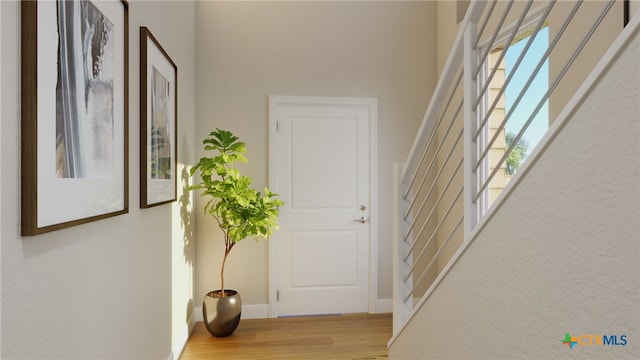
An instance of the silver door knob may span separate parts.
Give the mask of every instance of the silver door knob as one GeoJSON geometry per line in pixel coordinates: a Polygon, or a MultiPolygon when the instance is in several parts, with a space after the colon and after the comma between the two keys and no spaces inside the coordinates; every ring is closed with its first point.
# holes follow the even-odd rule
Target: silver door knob
{"type": "Polygon", "coordinates": [[[363,224],[367,222],[367,217],[363,217],[365,216],[362,217],[358,219],[352,220],[355,222],[359,222],[363,224]]]}

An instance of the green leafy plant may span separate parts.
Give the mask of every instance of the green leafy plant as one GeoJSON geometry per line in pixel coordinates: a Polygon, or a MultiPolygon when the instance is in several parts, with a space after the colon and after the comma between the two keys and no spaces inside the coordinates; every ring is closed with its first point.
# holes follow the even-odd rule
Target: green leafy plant
{"type": "MultiPolygon", "coordinates": [[[[529,147],[528,141],[524,138],[520,138],[516,144],[513,149],[508,155],[506,161],[506,175],[514,175],[518,170],[527,156],[527,152],[529,147]]],[[[509,148],[512,144],[515,139],[516,135],[512,132],[508,132],[505,137],[506,141],[506,147],[509,148]]]]}
{"type": "Polygon", "coordinates": [[[217,129],[203,140],[204,150],[216,152],[214,157],[202,157],[197,164],[190,169],[191,177],[199,169],[201,181],[190,186],[189,190],[203,190],[201,196],[209,198],[204,207],[205,214],[211,215],[217,222],[224,235],[225,249],[220,275],[221,281],[221,296],[225,297],[224,284],[224,270],[227,258],[234,245],[243,239],[251,237],[257,240],[268,238],[277,227],[278,213],[278,207],[284,204],[282,200],[276,198],[277,195],[265,187],[263,194],[251,188],[251,178],[241,175],[237,169],[231,166],[237,161],[247,163],[245,143],[238,141],[239,138],[228,131],[217,129]]]}

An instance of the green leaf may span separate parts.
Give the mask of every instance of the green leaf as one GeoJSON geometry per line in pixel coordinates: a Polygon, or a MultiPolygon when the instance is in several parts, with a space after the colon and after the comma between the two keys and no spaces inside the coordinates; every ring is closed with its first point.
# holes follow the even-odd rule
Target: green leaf
{"type": "Polygon", "coordinates": [[[267,239],[278,227],[278,207],[285,203],[265,186],[263,194],[251,188],[251,178],[241,175],[239,170],[232,165],[236,162],[248,163],[247,159],[243,154],[247,153],[246,145],[239,138],[229,131],[217,129],[203,140],[204,151],[213,151],[213,156],[201,158],[189,171],[192,177],[199,171],[200,181],[189,186],[189,190],[200,190],[202,196],[208,199],[204,206],[204,213],[213,217],[225,235],[225,242],[233,244],[246,238],[267,239]]]}

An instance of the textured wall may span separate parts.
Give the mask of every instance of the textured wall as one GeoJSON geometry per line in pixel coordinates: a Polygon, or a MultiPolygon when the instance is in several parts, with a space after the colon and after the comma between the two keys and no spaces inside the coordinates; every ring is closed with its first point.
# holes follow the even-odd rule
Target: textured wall
{"type": "MultiPolygon", "coordinates": [[[[379,209],[378,218],[372,220],[378,228],[378,299],[391,299],[391,178],[392,162],[405,160],[435,83],[435,2],[319,2],[199,2],[197,6],[198,139],[202,138],[216,127],[231,129],[248,145],[249,165],[241,168],[252,177],[257,188],[262,188],[268,182],[268,95],[279,95],[373,97],[379,99],[378,108],[378,167],[379,209]]],[[[234,248],[226,267],[226,284],[241,291],[244,304],[266,304],[268,300],[268,244],[244,241],[234,248]]],[[[219,232],[210,218],[202,217],[197,220],[197,274],[196,299],[200,299],[209,290],[219,286],[218,276],[221,256],[219,232]]]]}
{"type": "Polygon", "coordinates": [[[180,229],[179,209],[171,205],[139,210],[139,25],[148,26],[177,64],[179,80],[179,162],[191,163],[195,155],[193,144],[195,121],[195,34],[195,4],[190,2],[130,1],[130,49],[129,169],[129,214],[32,237],[20,237],[20,2],[1,1],[2,91],[1,105],[2,131],[0,176],[2,205],[1,230],[2,291],[1,306],[1,358],[6,359],[86,359],[90,358],[151,359],[168,359],[172,350],[172,338],[185,331],[192,290],[189,266],[193,255],[193,248],[185,245],[185,237],[190,227],[180,229]],[[172,259],[172,248],[177,246],[182,256],[181,263],[172,259]],[[172,321],[172,303],[182,314],[182,319],[172,321]],[[183,283],[172,281],[172,272],[183,283]],[[180,330],[172,331],[172,323],[180,330]],[[171,219],[178,216],[177,223],[171,219]]]}
{"type": "Polygon", "coordinates": [[[630,45],[548,146],[512,191],[441,283],[390,347],[390,358],[400,359],[449,358],[617,358],[637,358],[640,323],[639,239],[640,193],[640,127],[638,121],[640,115],[639,40],[636,33],[630,45]],[[627,336],[627,346],[578,346],[571,350],[561,343],[566,332],[574,336],[590,334],[627,336]]]}

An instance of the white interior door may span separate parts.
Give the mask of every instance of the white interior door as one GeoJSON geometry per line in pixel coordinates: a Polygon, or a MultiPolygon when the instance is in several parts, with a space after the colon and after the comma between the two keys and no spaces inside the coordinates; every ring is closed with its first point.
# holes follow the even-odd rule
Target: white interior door
{"type": "Polygon", "coordinates": [[[270,240],[270,291],[271,316],[280,316],[365,312],[370,311],[372,267],[372,228],[374,202],[372,198],[372,146],[376,142],[371,137],[376,121],[376,99],[287,97],[271,96],[270,104],[270,186],[286,204],[280,210],[279,229],[270,240]]]}

